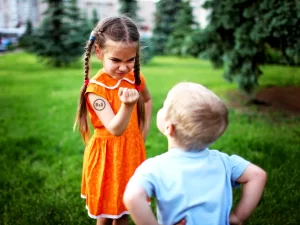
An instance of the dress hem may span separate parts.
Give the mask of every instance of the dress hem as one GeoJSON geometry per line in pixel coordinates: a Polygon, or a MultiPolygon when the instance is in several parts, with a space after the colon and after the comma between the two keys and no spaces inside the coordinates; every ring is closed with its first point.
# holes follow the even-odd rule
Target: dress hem
{"type": "MultiPolygon", "coordinates": [[[[127,211],[125,211],[118,215],[102,214],[96,216],[96,215],[91,214],[87,205],[86,204],[86,208],[88,212],[89,217],[94,219],[105,218],[114,219],[118,219],[124,215],[128,215],[131,214],[127,211]]],[[[86,196],[81,194],[81,198],[86,199],[86,196]]]]}

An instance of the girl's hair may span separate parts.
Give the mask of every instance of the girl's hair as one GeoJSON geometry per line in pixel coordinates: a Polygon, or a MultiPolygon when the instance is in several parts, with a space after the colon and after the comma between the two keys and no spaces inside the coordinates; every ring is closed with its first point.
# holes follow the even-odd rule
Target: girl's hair
{"type": "Polygon", "coordinates": [[[220,98],[211,91],[203,86],[199,84],[188,82],[183,82],[174,86],[170,91],[167,98],[167,111],[166,118],[171,121],[175,128],[174,137],[178,144],[188,150],[200,150],[207,147],[218,139],[223,134],[227,127],[228,123],[228,113],[227,108],[220,98]]]}
{"type": "MultiPolygon", "coordinates": [[[[138,86],[141,84],[140,73],[140,56],[139,52],[140,48],[140,36],[137,27],[133,21],[129,17],[125,16],[116,16],[114,17],[108,17],[99,22],[92,32],[89,40],[86,45],[85,49],[84,64],[84,79],[85,81],[81,89],[80,94],[80,99],[78,104],[78,108],[76,117],[74,127],[75,128],[77,124],[80,132],[85,143],[87,143],[89,136],[89,128],[87,120],[87,110],[85,94],[87,88],[87,84],[89,79],[89,62],[93,45],[97,44],[101,50],[105,49],[107,40],[111,40],[115,42],[124,42],[128,44],[137,43],[137,50],[135,60],[134,69],[135,85],[138,86]]],[[[140,93],[139,99],[137,103],[137,108],[139,127],[141,129],[143,128],[145,120],[145,110],[144,101],[140,93]]]]}

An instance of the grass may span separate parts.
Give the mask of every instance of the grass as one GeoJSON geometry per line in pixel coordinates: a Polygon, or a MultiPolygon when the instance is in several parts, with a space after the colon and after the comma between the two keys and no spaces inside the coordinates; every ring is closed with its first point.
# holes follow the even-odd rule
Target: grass
{"type": "MultiPolygon", "coordinates": [[[[0,55],[0,124],[0,147],[1,151],[0,160],[1,169],[0,174],[0,224],[10,225],[61,224],[96,224],[87,215],[84,202],[80,197],[81,170],[84,146],[77,132],[72,132],[72,127],[75,116],[79,91],[83,81],[81,62],[75,63],[68,68],[58,69],[48,67],[38,62],[34,56],[23,53],[0,55]]],[[[288,117],[281,113],[277,113],[277,122],[273,123],[273,116],[257,114],[256,109],[250,107],[247,114],[230,107],[230,124],[227,131],[212,147],[231,154],[238,154],[265,169],[268,174],[268,183],[262,200],[257,208],[246,224],[267,225],[298,224],[300,220],[299,207],[300,194],[299,189],[300,166],[298,160],[300,156],[299,146],[300,140],[300,116],[288,117]]],[[[179,81],[193,81],[201,83],[210,88],[227,101],[227,92],[236,89],[236,84],[226,83],[221,76],[223,70],[213,70],[209,62],[195,59],[183,59],[172,57],[156,57],[147,65],[141,68],[146,77],[147,83],[152,95],[154,104],[151,130],[146,145],[148,158],[166,151],[167,144],[165,138],[155,129],[156,113],[160,107],[169,89],[179,81]]],[[[263,66],[264,73],[260,81],[263,86],[277,85],[276,86],[300,85],[300,68],[276,66],[263,66]]],[[[91,68],[91,74],[95,73],[100,66],[93,58],[91,68]]],[[[240,193],[240,189],[236,189],[234,197],[236,203],[240,193]]]]}

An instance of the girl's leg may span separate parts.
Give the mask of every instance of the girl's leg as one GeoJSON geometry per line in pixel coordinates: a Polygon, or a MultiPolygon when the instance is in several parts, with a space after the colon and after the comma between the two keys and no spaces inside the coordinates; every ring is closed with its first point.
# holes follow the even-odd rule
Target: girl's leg
{"type": "Polygon", "coordinates": [[[112,225],[113,224],[113,220],[112,219],[104,218],[99,218],[98,220],[97,218],[97,222],[96,225],[112,225]]]}
{"type": "Polygon", "coordinates": [[[113,220],[113,225],[128,225],[129,223],[128,217],[129,219],[128,215],[125,215],[121,217],[121,218],[113,220]]]}

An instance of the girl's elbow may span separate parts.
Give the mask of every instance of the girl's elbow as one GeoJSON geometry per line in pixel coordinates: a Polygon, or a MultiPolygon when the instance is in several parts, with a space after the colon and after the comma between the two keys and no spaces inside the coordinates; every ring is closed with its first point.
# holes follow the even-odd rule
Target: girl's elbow
{"type": "Polygon", "coordinates": [[[118,137],[122,135],[124,132],[125,131],[117,128],[111,127],[108,129],[107,129],[111,134],[118,137]]]}
{"type": "Polygon", "coordinates": [[[115,136],[120,137],[123,133],[124,132],[114,131],[112,134],[115,136]]]}

